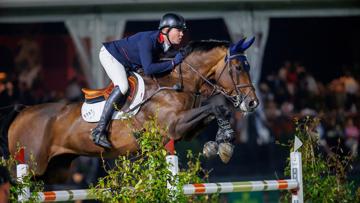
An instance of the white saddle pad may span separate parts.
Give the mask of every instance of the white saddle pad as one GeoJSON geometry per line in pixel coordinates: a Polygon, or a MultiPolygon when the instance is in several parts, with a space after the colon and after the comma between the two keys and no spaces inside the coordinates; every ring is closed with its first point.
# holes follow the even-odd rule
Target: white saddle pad
{"type": "MultiPolygon", "coordinates": [[[[81,109],[81,114],[83,119],[88,122],[97,122],[99,121],[106,101],[105,100],[100,102],[94,103],[88,103],[84,102],[81,109]]],[[[138,82],[138,88],[135,95],[133,100],[129,107],[129,110],[133,108],[137,105],[142,102],[145,94],[145,86],[143,78],[138,74],[134,72],[134,74],[137,78],[138,82]]],[[[141,106],[140,106],[126,114],[122,111],[115,111],[112,117],[112,119],[125,119],[137,114],[141,106]]]]}

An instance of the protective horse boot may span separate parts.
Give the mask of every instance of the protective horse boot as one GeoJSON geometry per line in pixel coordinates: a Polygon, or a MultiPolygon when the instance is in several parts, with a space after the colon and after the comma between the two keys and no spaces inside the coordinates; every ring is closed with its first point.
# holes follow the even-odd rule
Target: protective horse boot
{"type": "Polygon", "coordinates": [[[217,123],[219,128],[216,136],[216,140],[218,143],[225,142],[233,142],[235,138],[235,133],[231,126],[230,122],[228,120],[220,118],[217,118],[217,123]]]}
{"type": "Polygon", "coordinates": [[[234,147],[233,142],[235,137],[235,133],[233,129],[232,129],[229,121],[225,119],[221,118],[217,118],[217,122],[219,127],[218,131],[216,135],[216,141],[208,141],[208,142],[204,144],[203,150],[203,154],[206,158],[210,159],[218,155],[224,163],[228,163],[230,159],[232,156],[234,147]]]}
{"type": "Polygon", "coordinates": [[[118,101],[122,103],[125,101],[124,97],[125,97],[121,92],[118,86],[115,86],[105,104],[104,107],[100,120],[97,125],[92,131],[91,133],[92,139],[96,145],[106,148],[111,148],[111,144],[108,139],[107,136],[107,127],[112,116],[115,108],[114,105],[118,101]]]}
{"type": "Polygon", "coordinates": [[[218,154],[221,159],[224,163],[228,163],[231,158],[233,154],[234,145],[232,144],[234,140],[235,136],[235,133],[233,129],[232,129],[229,121],[224,119],[218,118],[217,120],[219,128],[219,129],[216,136],[216,142],[219,143],[218,148],[218,154]]]}
{"type": "Polygon", "coordinates": [[[217,132],[215,141],[209,141],[203,145],[203,155],[209,159],[219,155],[221,159],[226,164],[230,159],[233,153],[233,149],[234,147],[232,143],[235,137],[235,133],[231,127],[229,120],[231,118],[231,114],[229,110],[223,105],[221,105],[223,98],[218,98],[214,97],[215,101],[219,104],[214,105],[210,110],[211,113],[213,113],[217,120],[218,127],[218,132],[217,132]]]}

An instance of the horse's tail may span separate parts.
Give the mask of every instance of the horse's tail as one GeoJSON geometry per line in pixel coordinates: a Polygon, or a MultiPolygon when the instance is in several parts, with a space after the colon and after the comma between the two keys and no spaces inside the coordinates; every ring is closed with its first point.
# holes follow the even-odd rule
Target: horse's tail
{"type": "Polygon", "coordinates": [[[16,117],[21,110],[26,107],[24,105],[16,104],[17,105],[13,105],[2,108],[0,108],[0,157],[9,158],[10,152],[9,153],[8,140],[8,130],[12,122],[16,117]]]}

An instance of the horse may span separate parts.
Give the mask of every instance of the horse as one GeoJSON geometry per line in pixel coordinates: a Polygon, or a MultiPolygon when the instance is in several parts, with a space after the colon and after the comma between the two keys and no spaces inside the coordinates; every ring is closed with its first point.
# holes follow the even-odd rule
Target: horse
{"type": "Polygon", "coordinates": [[[176,140],[190,140],[197,135],[216,117],[227,119],[223,116],[235,111],[252,112],[259,104],[249,73],[250,67],[244,51],[249,48],[254,41],[254,37],[249,40],[243,39],[232,45],[229,41],[207,40],[190,42],[183,51],[184,59],[182,63],[178,65],[169,73],[151,77],[143,76],[146,88],[145,98],[149,98],[142,103],[139,112],[126,120],[113,120],[110,125],[108,137],[112,145],[111,149],[107,150],[94,144],[90,137],[90,131],[97,124],[84,121],[80,114],[82,102],[74,103],[46,103],[17,109],[16,116],[12,110],[12,118],[3,124],[2,135],[8,142],[8,151],[12,156],[17,152],[17,146],[25,146],[25,159],[29,160],[31,153],[36,164],[35,175],[43,179],[47,184],[62,182],[67,174],[57,177],[61,171],[67,171],[73,159],[79,156],[93,156],[111,158],[138,151],[137,139],[133,132],[142,129],[145,122],[156,115],[160,125],[167,129],[167,137],[176,140]],[[206,100],[200,105],[195,105],[198,95],[206,100]],[[159,92],[159,87],[169,87],[163,88],[159,92]]]}

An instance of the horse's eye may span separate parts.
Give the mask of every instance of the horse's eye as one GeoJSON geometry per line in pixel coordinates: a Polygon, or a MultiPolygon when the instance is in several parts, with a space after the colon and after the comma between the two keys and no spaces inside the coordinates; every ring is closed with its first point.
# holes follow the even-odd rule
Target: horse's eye
{"type": "Polygon", "coordinates": [[[238,66],[236,66],[236,70],[238,71],[242,71],[242,66],[240,65],[238,66]]]}

